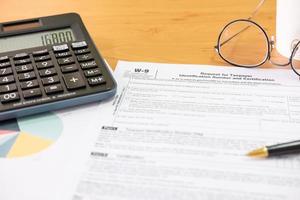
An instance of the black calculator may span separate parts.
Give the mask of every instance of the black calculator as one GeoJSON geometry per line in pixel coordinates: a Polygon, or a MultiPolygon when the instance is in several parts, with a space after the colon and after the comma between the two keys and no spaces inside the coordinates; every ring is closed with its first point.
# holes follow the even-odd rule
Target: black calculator
{"type": "Polygon", "coordinates": [[[10,22],[0,24],[0,121],[43,112],[101,100],[111,97],[116,93],[116,83],[105,62],[97,50],[82,21],[79,15],[75,13],[69,13],[65,14],[32,19],[10,22]]]}

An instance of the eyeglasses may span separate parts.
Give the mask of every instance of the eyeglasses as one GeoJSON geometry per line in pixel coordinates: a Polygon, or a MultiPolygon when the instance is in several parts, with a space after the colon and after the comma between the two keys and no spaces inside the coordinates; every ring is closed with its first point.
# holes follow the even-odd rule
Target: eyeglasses
{"type": "Polygon", "coordinates": [[[292,49],[290,58],[282,62],[274,61],[272,56],[272,52],[274,48],[274,40],[269,38],[266,32],[260,25],[255,22],[251,20],[258,11],[259,8],[261,7],[265,0],[262,0],[250,17],[247,19],[241,19],[235,20],[227,24],[222,30],[218,38],[217,44],[215,47],[215,49],[221,58],[228,63],[234,66],[240,67],[253,68],[258,67],[262,65],[268,61],[274,65],[281,66],[286,66],[290,65],[294,72],[300,77],[300,60],[295,59],[300,57],[300,41],[296,40],[291,49],[292,49]]]}

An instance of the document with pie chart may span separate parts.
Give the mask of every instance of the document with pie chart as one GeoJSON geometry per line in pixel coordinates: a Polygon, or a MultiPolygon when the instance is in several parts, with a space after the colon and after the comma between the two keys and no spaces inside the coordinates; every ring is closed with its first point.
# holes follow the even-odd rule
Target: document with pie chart
{"type": "Polygon", "coordinates": [[[40,152],[46,149],[56,141],[60,136],[63,130],[63,123],[57,115],[53,113],[48,113],[35,117],[28,117],[17,119],[10,120],[5,122],[1,122],[0,127],[0,158],[9,158],[29,156],[40,152]]]}

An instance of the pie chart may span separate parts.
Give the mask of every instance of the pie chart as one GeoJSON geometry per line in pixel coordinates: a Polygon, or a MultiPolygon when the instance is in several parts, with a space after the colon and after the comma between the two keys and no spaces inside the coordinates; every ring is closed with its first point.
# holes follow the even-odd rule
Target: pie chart
{"type": "Polygon", "coordinates": [[[58,139],[62,132],[63,128],[63,124],[61,120],[58,116],[53,113],[47,113],[43,114],[37,115],[1,122],[0,127],[0,158],[7,158],[22,157],[27,156],[38,153],[47,148],[51,145],[58,139]]]}

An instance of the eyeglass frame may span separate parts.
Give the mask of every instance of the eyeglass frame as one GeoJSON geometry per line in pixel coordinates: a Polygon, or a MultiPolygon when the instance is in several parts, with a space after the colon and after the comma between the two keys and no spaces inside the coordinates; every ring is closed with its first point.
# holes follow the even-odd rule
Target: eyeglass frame
{"type": "Polygon", "coordinates": [[[228,23],[228,24],[224,26],[218,37],[217,44],[214,48],[221,58],[226,62],[234,66],[238,67],[251,68],[255,68],[260,66],[264,64],[268,61],[272,64],[278,66],[286,66],[291,65],[292,70],[300,77],[300,73],[296,71],[292,63],[293,59],[294,56],[299,47],[298,46],[300,45],[300,41],[297,42],[293,48],[291,55],[287,64],[280,64],[276,63],[271,60],[271,55],[272,51],[275,47],[275,43],[272,39],[270,40],[265,30],[257,23],[249,19],[238,19],[228,23]],[[225,30],[231,25],[238,22],[246,22],[250,23],[254,25],[261,30],[264,35],[266,39],[267,45],[267,51],[266,56],[263,61],[255,65],[247,65],[237,64],[232,62],[228,60],[223,56],[222,55],[221,51],[221,47],[239,34],[251,26],[248,26],[237,33],[225,41],[221,43],[221,37],[225,30]]]}

